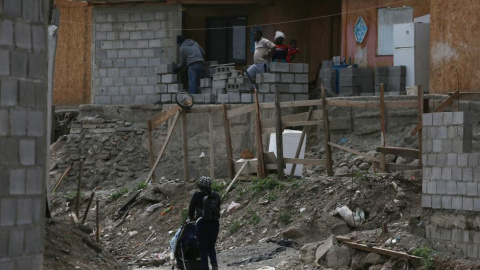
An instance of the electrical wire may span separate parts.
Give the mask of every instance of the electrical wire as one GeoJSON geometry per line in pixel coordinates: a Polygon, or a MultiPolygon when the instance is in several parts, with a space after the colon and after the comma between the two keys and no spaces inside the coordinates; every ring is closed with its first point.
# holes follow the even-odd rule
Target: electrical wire
{"type": "MultiPolygon", "coordinates": [[[[237,28],[251,28],[257,26],[267,26],[287,24],[315,20],[344,15],[352,13],[356,13],[368,10],[381,8],[383,7],[387,7],[398,4],[403,3],[405,4],[407,0],[403,0],[391,3],[379,5],[361,9],[344,12],[331,14],[327,15],[312,17],[300,19],[277,22],[265,23],[242,26],[217,27],[207,28],[165,28],[161,30],[180,31],[198,31],[217,30],[221,30],[237,28]]],[[[86,23],[76,22],[65,20],[59,20],[62,22],[74,24],[93,25],[86,23]]]]}

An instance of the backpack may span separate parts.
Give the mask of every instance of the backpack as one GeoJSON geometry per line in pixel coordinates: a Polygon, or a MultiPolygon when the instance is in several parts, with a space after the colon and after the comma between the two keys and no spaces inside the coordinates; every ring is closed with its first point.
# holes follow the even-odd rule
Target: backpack
{"type": "Polygon", "coordinates": [[[220,197],[217,192],[212,192],[212,194],[204,196],[203,201],[203,207],[201,212],[203,220],[208,221],[217,221],[220,217],[220,197]]]}

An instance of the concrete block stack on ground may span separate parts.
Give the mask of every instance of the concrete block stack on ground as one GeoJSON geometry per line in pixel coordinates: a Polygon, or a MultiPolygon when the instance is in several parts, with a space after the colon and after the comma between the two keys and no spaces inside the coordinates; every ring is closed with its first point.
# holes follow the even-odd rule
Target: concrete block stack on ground
{"type": "Polygon", "coordinates": [[[278,90],[280,94],[280,99],[282,102],[287,101],[294,101],[309,100],[309,89],[308,64],[300,63],[270,63],[270,73],[259,74],[256,78],[256,82],[258,85],[258,90],[259,100],[262,102],[273,102],[275,97],[275,91],[278,90]]]}
{"type": "Polygon", "coordinates": [[[181,25],[176,6],[151,6],[147,7],[135,6],[126,11],[124,7],[116,8],[93,8],[92,29],[94,37],[92,47],[93,64],[92,73],[92,98],[94,104],[151,104],[159,101],[160,97],[156,92],[157,82],[155,68],[162,64],[170,64],[176,57],[177,51],[174,38],[178,33],[170,29],[177,29],[181,25]]]}
{"type": "Polygon", "coordinates": [[[334,93],[337,93],[336,85],[337,73],[335,69],[329,68],[322,68],[319,72],[319,74],[320,84],[317,83],[317,88],[322,86],[323,85],[327,91],[330,91],[334,93]]]}
{"type": "Polygon", "coordinates": [[[375,67],[374,69],[375,95],[379,95],[380,91],[380,84],[384,83],[384,91],[385,95],[406,95],[406,66],[392,66],[390,67],[375,67]]]}
{"type": "Polygon", "coordinates": [[[426,226],[426,237],[438,247],[460,252],[465,257],[476,259],[480,258],[480,223],[477,218],[480,210],[480,195],[479,191],[480,175],[479,163],[480,153],[472,153],[472,122],[473,118],[471,112],[446,112],[442,113],[424,114],[423,119],[423,189],[422,204],[426,226]]]}
{"type": "Polygon", "coordinates": [[[371,68],[360,68],[348,67],[350,68],[340,69],[339,72],[339,96],[358,96],[362,95],[367,96],[373,95],[374,88],[373,81],[373,72],[371,68]]]}

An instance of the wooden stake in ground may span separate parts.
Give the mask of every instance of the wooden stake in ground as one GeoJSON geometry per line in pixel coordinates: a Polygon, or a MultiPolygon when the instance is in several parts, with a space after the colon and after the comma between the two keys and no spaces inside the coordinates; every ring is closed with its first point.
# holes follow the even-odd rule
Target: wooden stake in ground
{"type": "Polygon", "coordinates": [[[284,172],[284,168],[283,141],[283,137],[282,118],[280,106],[280,101],[278,88],[276,88],[275,93],[275,104],[276,136],[276,144],[277,150],[276,148],[277,156],[277,169],[278,179],[280,180],[284,180],[285,176],[284,172]]]}
{"type": "Polygon", "coordinates": [[[225,140],[226,147],[227,153],[227,160],[229,171],[229,178],[232,179],[234,178],[234,165],[232,145],[231,138],[231,130],[229,118],[228,118],[225,104],[222,104],[222,110],[224,122],[225,140]]]}
{"type": "MultiPolygon", "coordinates": [[[[303,143],[305,137],[306,131],[306,127],[303,127],[302,132],[296,152],[294,158],[296,159],[299,157],[303,143]]],[[[290,178],[294,178],[294,174],[297,164],[292,164],[292,166],[290,174],[290,178]]],[[[313,107],[310,107],[306,118],[306,121],[309,121],[311,117],[313,111],[313,107]]]]}
{"type": "MultiPolygon", "coordinates": [[[[424,104],[423,91],[421,86],[418,86],[418,120],[420,125],[423,126],[423,120],[424,104]]],[[[418,156],[419,162],[419,166],[421,167],[423,166],[422,159],[422,149],[423,145],[422,144],[423,128],[419,130],[419,158],[418,156]]]]}
{"type": "Polygon", "coordinates": [[[83,171],[83,161],[80,161],[79,168],[79,174],[77,184],[76,204],[76,216],[79,217],[80,204],[81,186],[81,182],[83,171]]]}
{"type": "Polygon", "coordinates": [[[57,182],[54,187],[52,191],[52,193],[55,192],[55,191],[60,184],[67,175],[68,177],[68,174],[71,170],[72,164],[69,164],[69,165],[66,170],[62,175],[60,179],[57,182]]]}
{"type": "MultiPolygon", "coordinates": [[[[385,111],[384,90],[384,83],[380,84],[380,107],[381,127],[381,146],[385,148],[386,142],[385,119],[385,111]]],[[[386,158],[384,153],[380,153],[379,155],[380,165],[380,171],[385,173],[386,169],[386,158]]]]}
{"type": "Polygon", "coordinates": [[[167,146],[175,127],[179,117],[180,113],[183,110],[179,109],[181,110],[177,111],[168,132],[164,143],[163,144],[158,156],[148,176],[147,177],[145,182],[148,183],[148,182],[152,176],[166,149],[167,146]]]}
{"type": "Polygon", "coordinates": [[[245,161],[245,162],[237,173],[236,175],[225,191],[225,192],[222,197],[222,198],[228,193],[230,189],[236,181],[238,177],[244,168],[245,168],[249,161],[245,161]]]}
{"type": "Polygon", "coordinates": [[[96,240],[99,244],[100,240],[100,234],[99,217],[99,201],[100,200],[96,199],[96,240]]]}
{"type": "MultiPolygon", "coordinates": [[[[152,125],[152,121],[149,119],[147,122],[148,128],[147,126],[148,136],[149,146],[150,162],[152,167],[154,166],[155,160],[153,150],[152,134],[153,130],[152,125]]],[[[152,182],[155,182],[155,175],[153,172],[152,177],[152,182]]]]}
{"type": "Polygon", "coordinates": [[[327,104],[326,97],[325,88],[322,83],[321,89],[322,103],[322,108],[324,124],[325,134],[325,144],[326,164],[327,175],[332,177],[333,173],[333,163],[331,151],[331,146],[329,145],[330,139],[329,119],[328,118],[327,104]]]}
{"type": "Polygon", "coordinates": [[[189,162],[188,145],[188,141],[187,120],[187,115],[186,111],[183,111],[181,117],[182,115],[182,128],[183,148],[183,160],[184,176],[184,180],[187,182],[191,181],[190,180],[189,162]]]}
{"type": "Polygon", "coordinates": [[[81,224],[84,224],[86,220],[86,218],[87,216],[92,202],[95,194],[95,192],[92,192],[88,203],[85,212],[84,216],[83,216],[81,224]]]}
{"type": "Polygon", "coordinates": [[[209,119],[209,150],[210,172],[210,176],[212,180],[215,179],[214,172],[214,148],[213,146],[214,142],[214,138],[213,119],[213,113],[209,113],[208,117],[209,119]]]}
{"type": "Polygon", "coordinates": [[[266,172],[264,162],[263,145],[262,132],[261,123],[260,112],[260,108],[258,98],[258,94],[257,90],[254,91],[255,101],[256,110],[255,113],[255,124],[256,130],[255,137],[256,135],[257,157],[258,161],[257,172],[257,176],[260,178],[265,178],[266,176],[266,172]]]}

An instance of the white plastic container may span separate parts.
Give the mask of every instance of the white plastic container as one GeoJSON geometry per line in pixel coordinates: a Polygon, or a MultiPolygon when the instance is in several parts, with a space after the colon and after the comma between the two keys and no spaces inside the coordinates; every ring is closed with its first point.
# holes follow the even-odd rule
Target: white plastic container
{"type": "MultiPolygon", "coordinates": [[[[286,129],[283,133],[283,154],[284,158],[294,158],[300,139],[302,131],[290,130],[286,129]]],[[[270,135],[269,152],[273,152],[277,157],[276,139],[276,135],[277,134],[273,133],[270,135]]],[[[296,176],[302,177],[303,173],[303,164],[297,164],[294,174],[296,176]]],[[[298,158],[303,159],[305,154],[305,150],[307,137],[306,133],[301,149],[300,154],[298,158]]],[[[290,175],[292,164],[290,163],[286,163],[286,167],[284,171],[286,175],[290,175]]]]}

